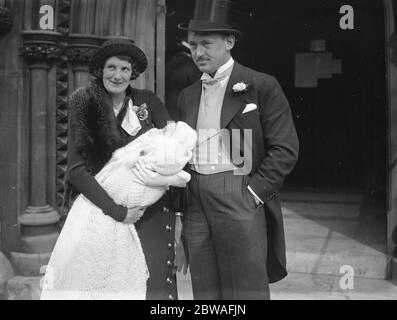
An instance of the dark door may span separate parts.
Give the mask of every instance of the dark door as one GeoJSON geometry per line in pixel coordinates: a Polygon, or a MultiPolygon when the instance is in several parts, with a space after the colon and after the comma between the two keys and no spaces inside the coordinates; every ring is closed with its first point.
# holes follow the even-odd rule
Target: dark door
{"type": "Polygon", "coordinates": [[[322,190],[346,190],[376,192],[384,193],[386,142],[385,57],[384,15],[382,1],[361,0],[349,2],[354,11],[354,30],[344,30],[340,28],[339,21],[342,16],[339,12],[346,1],[312,0],[293,1],[287,0],[253,0],[249,1],[235,1],[232,12],[235,21],[239,21],[243,34],[234,53],[235,57],[244,64],[275,76],[281,84],[290,102],[301,145],[300,158],[296,168],[286,181],[288,187],[322,190]],[[319,79],[316,88],[296,88],[295,83],[295,53],[309,53],[311,40],[325,40],[325,52],[331,53],[333,59],[341,61],[342,72],[334,74],[328,79],[319,79]]]}

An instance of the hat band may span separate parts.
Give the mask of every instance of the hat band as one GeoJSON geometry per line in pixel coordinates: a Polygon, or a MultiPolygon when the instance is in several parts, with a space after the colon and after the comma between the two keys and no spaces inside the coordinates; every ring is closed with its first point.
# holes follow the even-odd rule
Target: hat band
{"type": "Polygon", "coordinates": [[[193,30],[194,29],[201,30],[210,29],[208,30],[215,29],[233,29],[231,25],[227,24],[223,24],[210,21],[202,20],[191,20],[190,19],[188,28],[193,30]]]}

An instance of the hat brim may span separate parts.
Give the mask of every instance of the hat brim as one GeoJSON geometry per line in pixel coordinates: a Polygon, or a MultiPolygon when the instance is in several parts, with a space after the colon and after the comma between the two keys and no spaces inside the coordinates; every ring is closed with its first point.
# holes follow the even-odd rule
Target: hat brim
{"type": "Polygon", "coordinates": [[[126,56],[130,57],[134,62],[138,72],[142,73],[146,70],[147,66],[147,60],[146,56],[142,50],[136,46],[132,43],[113,43],[103,47],[99,48],[92,58],[89,64],[89,72],[94,75],[95,71],[99,69],[103,69],[105,64],[108,59],[114,56],[126,56]]]}
{"type": "Polygon", "coordinates": [[[198,28],[193,27],[189,27],[189,24],[187,23],[181,23],[176,27],[181,30],[186,31],[199,32],[214,33],[231,34],[237,36],[241,36],[241,31],[237,29],[223,28],[202,28],[196,27],[198,28]]]}

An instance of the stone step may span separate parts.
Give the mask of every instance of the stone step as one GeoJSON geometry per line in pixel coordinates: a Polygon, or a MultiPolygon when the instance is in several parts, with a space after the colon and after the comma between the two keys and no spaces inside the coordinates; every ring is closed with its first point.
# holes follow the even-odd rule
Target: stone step
{"type": "MultiPolygon", "coordinates": [[[[306,210],[301,203],[283,204],[285,234],[286,238],[287,259],[288,271],[293,272],[319,274],[326,274],[339,275],[341,267],[347,265],[353,268],[357,277],[380,279],[386,279],[387,273],[388,257],[386,253],[386,245],[381,242],[375,243],[363,243],[356,240],[357,224],[357,220],[349,218],[348,214],[344,213],[348,206],[342,206],[344,210],[338,211],[341,205],[330,205],[318,204],[318,208],[324,208],[324,212],[330,213],[325,218],[318,214],[318,216],[314,215],[310,218],[299,213],[299,209],[306,210]],[[332,216],[332,212],[343,212],[343,217],[337,215],[332,216]]],[[[314,204],[311,210],[316,210],[316,204],[314,204]]]]}
{"type": "Polygon", "coordinates": [[[349,287],[343,286],[347,284],[340,276],[310,274],[294,273],[290,273],[287,277],[280,282],[270,285],[271,295],[271,299],[276,300],[397,300],[397,286],[386,280],[369,279],[359,278],[354,278],[349,287]]]}
{"type": "MultiPolygon", "coordinates": [[[[341,276],[295,273],[290,272],[288,276],[281,281],[270,286],[272,300],[365,300],[369,299],[374,300],[397,300],[397,286],[392,284],[390,281],[373,279],[353,278],[348,288],[340,286],[347,283],[341,280],[341,276]]],[[[41,291],[40,284],[41,277],[15,277],[8,281],[7,288],[7,300],[39,300],[41,291]]],[[[181,273],[177,273],[178,296],[180,300],[193,300],[193,297],[190,278],[190,274],[184,275],[181,273]]]]}
{"type": "Polygon", "coordinates": [[[358,193],[346,192],[342,193],[330,192],[305,191],[304,191],[282,190],[280,193],[280,198],[282,202],[287,201],[304,202],[313,203],[317,202],[326,203],[340,203],[345,204],[349,203],[358,204],[362,202],[364,198],[362,193],[358,193]]]}
{"type": "MultiPolygon", "coordinates": [[[[362,300],[370,299],[391,300],[397,300],[397,286],[389,281],[385,280],[358,278],[353,278],[349,285],[341,277],[343,276],[297,273],[289,272],[288,276],[279,282],[270,285],[271,299],[274,300],[362,300]]],[[[177,273],[177,281],[179,300],[193,300],[193,295],[191,285],[190,274],[184,275],[181,273],[177,273]]]]}
{"type": "Polygon", "coordinates": [[[360,211],[360,205],[356,203],[337,203],[315,202],[286,201],[285,201],[282,201],[282,208],[283,216],[288,217],[292,216],[295,217],[318,218],[323,219],[328,219],[353,220],[358,218],[360,211]]]}

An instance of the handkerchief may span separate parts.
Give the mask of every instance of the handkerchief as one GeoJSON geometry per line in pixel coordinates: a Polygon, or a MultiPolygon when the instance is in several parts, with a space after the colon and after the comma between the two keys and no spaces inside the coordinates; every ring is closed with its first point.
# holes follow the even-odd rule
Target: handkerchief
{"type": "Polygon", "coordinates": [[[131,136],[135,136],[142,128],[142,127],[138,118],[135,112],[134,111],[132,100],[130,98],[128,105],[126,113],[121,125],[122,128],[131,136]]]}
{"type": "Polygon", "coordinates": [[[243,112],[242,113],[244,114],[257,109],[257,105],[252,103],[251,104],[247,104],[243,112]]]}

